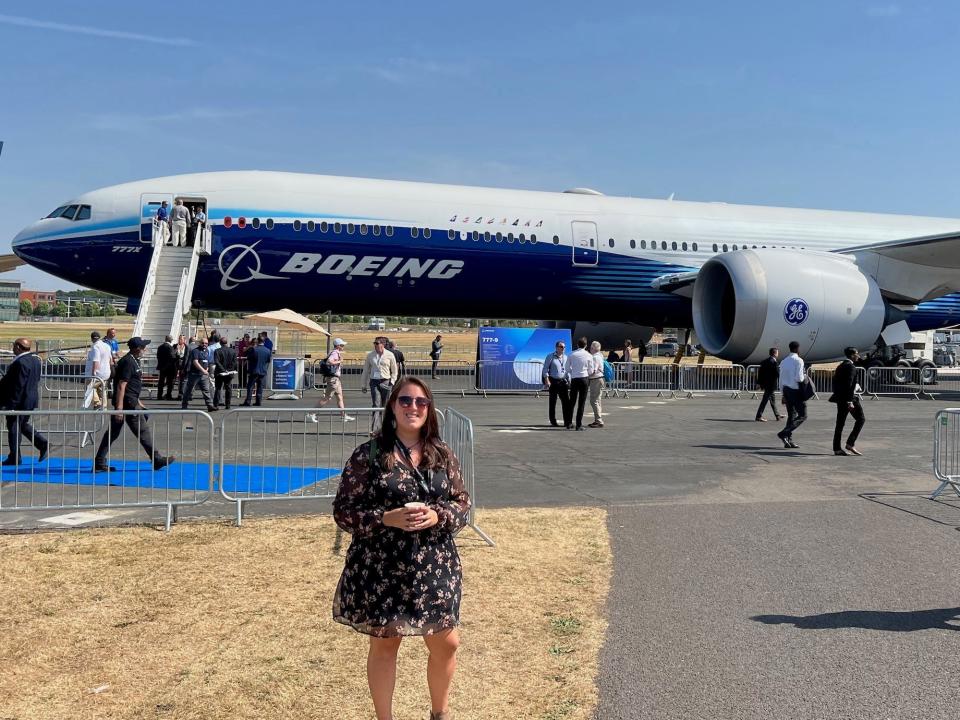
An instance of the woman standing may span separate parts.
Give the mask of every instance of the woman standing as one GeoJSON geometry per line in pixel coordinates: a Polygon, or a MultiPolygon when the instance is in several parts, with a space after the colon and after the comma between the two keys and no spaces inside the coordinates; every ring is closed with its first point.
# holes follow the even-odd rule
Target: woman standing
{"type": "Polygon", "coordinates": [[[385,407],[382,428],[372,440],[357,447],[345,467],[333,507],[336,524],[353,535],[333,604],[333,619],[370,636],[367,664],[368,682],[378,720],[391,720],[398,650],[403,636],[423,635],[428,651],[427,673],[432,707],[430,720],[449,720],[448,699],[456,662],[461,591],[461,564],[452,536],[466,524],[471,501],[464,487],[458,459],[441,440],[430,389],[416,377],[403,377],[394,388],[385,407]]]}

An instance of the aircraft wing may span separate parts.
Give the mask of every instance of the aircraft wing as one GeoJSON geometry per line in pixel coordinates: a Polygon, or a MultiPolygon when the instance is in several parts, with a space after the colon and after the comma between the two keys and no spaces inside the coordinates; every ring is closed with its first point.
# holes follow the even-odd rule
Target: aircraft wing
{"type": "Polygon", "coordinates": [[[951,269],[960,269],[960,232],[896,240],[842,249],[835,251],[841,254],[857,255],[861,253],[871,253],[894,260],[912,264],[951,269]]]}
{"type": "Polygon", "coordinates": [[[11,254],[0,255],[0,273],[9,271],[26,263],[25,261],[16,255],[11,253],[11,254]]]}

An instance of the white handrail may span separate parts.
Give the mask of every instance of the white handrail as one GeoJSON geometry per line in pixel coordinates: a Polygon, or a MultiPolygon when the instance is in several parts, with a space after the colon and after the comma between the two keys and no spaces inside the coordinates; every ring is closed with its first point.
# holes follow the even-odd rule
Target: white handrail
{"type": "Polygon", "coordinates": [[[189,273],[188,268],[184,268],[182,272],[178,289],[177,302],[175,306],[174,314],[171,323],[169,334],[175,335],[174,330],[181,324],[183,315],[189,312],[189,307],[184,308],[185,302],[186,286],[188,281],[189,273]]]}
{"type": "Polygon", "coordinates": [[[142,336],[150,306],[150,302],[156,289],[156,275],[164,245],[162,232],[160,232],[160,221],[154,219],[152,226],[152,240],[153,250],[147,276],[142,294],[133,332],[134,336],[142,336]]]}

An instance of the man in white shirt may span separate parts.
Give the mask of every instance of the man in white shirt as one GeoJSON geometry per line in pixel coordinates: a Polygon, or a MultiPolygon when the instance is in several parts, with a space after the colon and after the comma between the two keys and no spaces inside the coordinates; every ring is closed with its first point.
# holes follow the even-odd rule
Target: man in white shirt
{"type": "Polygon", "coordinates": [[[188,244],[187,233],[188,226],[192,221],[192,216],[189,209],[183,204],[183,200],[179,198],[175,200],[175,205],[170,214],[170,218],[173,234],[172,246],[185,246],[188,244]]]}
{"type": "MultiPolygon", "coordinates": [[[[593,370],[594,359],[586,349],[588,340],[584,337],[577,341],[578,349],[569,356],[566,366],[566,373],[570,380],[570,406],[572,415],[574,403],[577,407],[576,424],[576,430],[581,431],[585,429],[582,425],[585,403],[589,388],[589,377],[593,370]]],[[[573,429],[568,421],[566,429],[573,429]]]]}
{"type": "Polygon", "coordinates": [[[372,400],[372,407],[377,408],[384,407],[392,389],[398,378],[399,374],[395,356],[385,348],[386,339],[378,336],[373,342],[373,350],[366,355],[361,381],[363,385],[369,387],[372,400]]]}
{"type": "Polygon", "coordinates": [[[112,354],[109,346],[101,340],[101,334],[94,330],[91,334],[91,345],[87,353],[84,376],[88,379],[88,387],[87,394],[91,399],[92,408],[99,409],[106,403],[106,385],[110,378],[112,354]]]}
{"type": "Polygon", "coordinates": [[[605,385],[604,380],[604,359],[601,352],[601,342],[593,341],[590,345],[590,351],[593,361],[589,377],[589,398],[595,421],[588,426],[592,428],[604,428],[601,399],[605,385]]]}
{"type": "Polygon", "coordinates": [[[807,419],[804,386],[806,379],[803,360],[798,354],[800,344],[796,341],[790,341],[789,346],[790,354],[780,362],[779,380],[781,389],[783,403],[786,407],[788,416],[785,428],[776,435],[783,443],[785,448],[795,448],[800,447],[793,442],[792,433],[807,419]]]}

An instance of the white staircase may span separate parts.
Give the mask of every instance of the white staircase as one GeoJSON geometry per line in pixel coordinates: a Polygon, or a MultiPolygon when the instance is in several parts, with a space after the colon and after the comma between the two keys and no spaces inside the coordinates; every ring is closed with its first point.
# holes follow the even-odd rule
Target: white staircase
{"type": "MultiPolygon", "coordinates": [[[[133,334],[151,340],[153,348],[163,342],[166,335],[173,335],[175,340],[181,326],[183,315],[190,311],[192,294],[199,257],[200,242],[195,242],[193,247],[175,247],[163,244],[161,231],[155,226],[153,236],[153,253],[141,299],[140,308],[135,322],[133,334]]],[[[148,357],[154,354],[147,352],[148,357]]]]}

